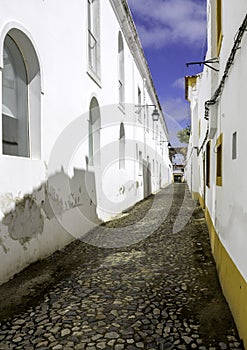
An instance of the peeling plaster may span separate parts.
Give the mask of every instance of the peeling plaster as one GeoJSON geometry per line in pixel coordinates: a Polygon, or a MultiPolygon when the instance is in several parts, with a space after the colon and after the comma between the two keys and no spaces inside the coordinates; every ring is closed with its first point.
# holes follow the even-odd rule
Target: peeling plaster
{"type": "MultiPolygon", "coordinates": [[[[51,185],[49,186],[49,190],[48,197],[50,204],[52,204],[52,209],[54,213],[55,210],[55,214],[59,216],[60,216],[66,211],[66,207],[64,206],[62,198],[60,198],[56,188],[51,185]]],[[[58,190],[60,190],[59,188],[58,190]]]]}
{"type": "Polygon", "coordinates": [[[16,202],[15,209],[6,214],[2,221],[3,224],[8,227],[9,234],[11,238],[15,240],[19,240],[22,245],[24,244],[37,235],[43,233],[44,223],[44,219],[41,213],[41,209],[30,195],[26,195],[22,200],[16,202]]]}
{"type": "MultiPolygon", "coordinates": [[[[7,193],[3,195],[0,195],[0,205],[1,215],[1,219],[3,218],[5,214],[9,212],[15,208],[15,199],[11,193],[7,193]]],[[[16,198],[16,200],[19,200],[21,198],[16,198]]]]}
{"type": "MultiPolygon", "coordinates": [[[[79,169],[75,169],[73,178],[69,178],[63,171],[50,176],[47,180],[32,190],[32,192],[25,195],[20,191],[15,197],[14,193],[6,193],[0,195],[0,222],[1,226],[0,231],[2,230],[0,238],[0,255],[2,263],[2,269],[0,269],[0,284],[6,281],[23,268],[32,262],[52,253],[59,248],[64,247],[71,239],[70,226],[67,232],[70,233],[70,237],[64,235],[67,229],[66,222],[64,227],[63,215],[77,207],[82,214],[76,214],[82,216],[82,220],[86,219],[86,227],[90,227],[100,222],[96,210],[96,202],[95,173],[79,169]],[[8,264],[11,260],[11,266],[7,269],[3,268],[4,264],[8,264]],[[59,234],[58,225],[61,225],[61,235],[59,234]],[[56,219],[54,223],[49,221],[56,219]],[[29,251],[32,252],[31,257],[29,251]]],[[[82,232],[84,232],[84,227],[82,227],[82,232]]]]}
{"type": "Polygon", "coordinates": [[[9,250],[8,247],[7,249],[3,242],[3,240],[0,236],[0,245],[3,249],[4,253],[7,254],[9,250]]]}

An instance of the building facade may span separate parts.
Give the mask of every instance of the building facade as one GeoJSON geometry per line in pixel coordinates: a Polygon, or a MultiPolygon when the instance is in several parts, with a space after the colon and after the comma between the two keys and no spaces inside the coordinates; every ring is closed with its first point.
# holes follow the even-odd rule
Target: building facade
{"type": "Polygon", "coordinates": [[[221,285],[230,307],[241,337],[247,348],[247,257],[246,253],[247,239],[246,229],[247,225],[246,182],[245,165],[245,152],[247,144],[245,132],[247,127],[245,86],[247,79],[247,37],[246,33],[247,25],[247,3],[243,0],[239,0],[237,7],[231,1],[213,0],[207,0],[207,18],[208,49],[205,61],[211,60],[200,75],[185,77],[186,89],[186,97],[190,101],[191,111],[191,133],[186,166],[186,180],[194,198],[198,198],[204,210],[210,234],[212,250],[215,259],[221,285]]]}
{"type": "Polygon", "coordinates": [[[2,122],[0,126],[0,216],[0,283],[4,282],[31,263],[46,256],[63,247],[74,239],[80,237],[102,221],[108,220],[132,205],[172,182],[172,169],[168,153],[168,132],[146,60],[126,0],[53,1],[39,0],[24,0],[21,7],[18,0],[2,0],[0,14],[0,105],[2,109],[2,122]],[[152,119],[152,112],[159,113],[157,122],[152,119]]]}

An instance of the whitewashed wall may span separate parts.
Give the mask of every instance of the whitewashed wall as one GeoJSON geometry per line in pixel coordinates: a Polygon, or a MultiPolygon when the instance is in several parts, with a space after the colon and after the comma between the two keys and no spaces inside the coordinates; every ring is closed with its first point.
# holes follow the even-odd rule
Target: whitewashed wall
{"type": "MultiPolygon", "coordinates": [[[[247,261],[244,247],[247,243],[246,227],[247,223],[246,188],[246,179],[244,168],[245,160],[246,138],[245,131],[247,127],[246,114],[246,103],[245,88],[247,76],[246,60],[247,58],[247,36],[245,34],[230,71],[221,96],[218,103],[217,127],[216,136],[212,139],[211,162],[211,185],[207,192],[207,205],[215,227],[224,246],[241,273],[247,281],[247,261]],[[216,186],[215,179],[215,170],[216,158],[215,147],[217,138],[222,132],[223,136],[223,186],[216,186]],[[232,160],[232,134],[237,131],[237,159],[232,160]]],[[[219,73],[210,73],[218,76],[216,77],[219,84],[225,69],[227,60],[233,47],[234,39],[247,11],[247,5],[245,1],[240,1],[237,7],[230,3],[223,3],[222,12],[222,29],[223,37],[219,60],[219,73]]]]}
{"type": "MultiPolygon", "coordinates": [[[[52,253],[88,231],[102,220],[106,220],[142,199],[149,193],[144,191],[146,168],[139,174],[138,150],[142,151],[144,166],[148,155],[151,166],[150,191],[154,193],[171,182],[171,171],[166,142],[159,145],[152,131],[151,113],[153,109],[149,109],[149,129],[147,125],[147,112],[142,111],[143,115],[142,122],[138,121],[136,110],[138,85],[142,92],[142,104],[158,104],[148,75],[143,74],[145,62],[140,63],[139,52],[134,58],[126,39],[131,28],[122,28],[110,1],[101,1],[101,80],[99,85],[88,75],[87,47],[87,1],[58,1],[24,0],[21,7],[18,0],[2,0],[1,4],[0,19],[0,67],[3,68],[3,43],[7,32],[13,28],[17,28],[29,38],[36,52],[40,64],[41,82],[41,124],[40,128],[41,140],[41,156],[28,158],[0,155],[0,213],[1,218],[0,231],[0,283],[6,281],[29,264],[52,253]],[[87,164],[88,155],[89,105],[93,96],[97,99],[100,109],[98,165],[93,166],[87,164]],[[118,105],[118,63],[117,56],[119,31],[123,31],[125,60],[125,112],[118,105]],[[119,135],[121,122],[125,126],[125,169],[119,169],[119,135]],[[155,170],[152,165],[154,159],[155,170]]],[[[169,141],[165,124],[161,119],[158,123],[158,130],[164,140],[169,141]]],[[[34,123],[31,129],[31,138],[37,130],[34,123]]]]}
{"type": "MultiPolygon", "coordinates": [[[[211,236],[212,247],[223,291],[231,309],[240,334],[246,347],[247,342],[246,331],[247,311],[245,302],[247,293],[247,257],[246,252],[247,240],[246,229],[247,225],[246,182],[245,164],[246,156],[246,139],[247,121],[246,117],[247,45],[247,35],[245,30],[240,44],[234,56],[234,61],[229,70],[221,93],[215,104],[209,107],[209,121],[204,120],[205,102],[212,98],[221,81],[239,29],[242,24],[247,12],[247,5],[245,1],[241,0],[236,7],[234,2],[222,1],[222,42],[219,54],[219,63],[212,64],[219,72],[214,71],[206,67],[197,82],[195,94],[191,99],[192,133],[190,140],[190,150],[194,141],[198,143],[199,149],[206,135],[206,141],[197,159],[197,164],[193,164],[193,157],[188,158],[186,174],[189,185],[192,178],[197,176],[198,186],[198,193],[202,203],[205,202],[207,220],[211,236]],[[210,186],[205,186],[203,160],[207,141],[211,141],[210,160],[210,186]],[[217,152],[217,139],[222,135],[222,185],[217,185],[216,180],[217,152]],[[194,120],[193,107],[197,100],[198,106],[197,120],[201,127],[201,131],[199,136],[194,120]],[[236,152],[236,159],[233,158],[233,133],[237,133],[236,152]],[[212,123],[215,117],[215,125],[212,123]]],[[[208,50],[206,60],[217,56],[216,23],[216,2],[208,0],[208,50]]]]}

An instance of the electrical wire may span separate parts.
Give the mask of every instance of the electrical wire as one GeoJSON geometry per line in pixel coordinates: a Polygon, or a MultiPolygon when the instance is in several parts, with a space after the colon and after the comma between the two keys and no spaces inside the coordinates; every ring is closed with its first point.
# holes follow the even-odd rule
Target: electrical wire
{"type": "Polygon", "coordinates": [[[245,30],[246,32],[247,24],[247,15],[246,15],[235,37],[233,46],[231,52],[227,61],[223,76],[219,85],[211,99],[205,102],[205,119],[208,120],[209,116],[209,107],[210,105],[214,105],[217,101],[217,100],[222,93],[225,83],[226,79],[228,76],[230,69],[233,64],[237,50],[240,49],[240,44],[242,40],[245,30]]]}

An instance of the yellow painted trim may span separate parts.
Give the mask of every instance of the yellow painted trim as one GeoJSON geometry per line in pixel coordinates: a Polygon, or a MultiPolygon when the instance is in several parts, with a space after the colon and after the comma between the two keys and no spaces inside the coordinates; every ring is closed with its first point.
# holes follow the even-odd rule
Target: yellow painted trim
{"type": "Polygon", "coordinates": [[[198,197],[200,205],[203,210],[205,207],[205,202],[203,197],[199,194],[199,199],[198,197]]]}
{"type": "Polygon", "coordinates": [[[196,84],[197,76],[191,76],[186,78],[188,78],[188,86],[192,87],[196,84]]]}
{"type": "Polygon", "coordinates": [[[199,193],[197,192],[192,192],[192,199],[194,200],[198,200],[199,198],[199,193]]]}
{"type": "MultiPolygon", "coordinates": [[[[217,139],[216,144],[217,153],[216,156],[217,157],[218,157],[218,151],[218,147],[221,146],[221,176],[218,176],[217,171],[218,173],[217,164],[216,167],[216,185],[218,186],[222,186],[223,169],[223,138],[223,133],[221,133],[217,139]]],[[[218,162],[218,158],[217,159],[217,163],[218,162]]]]}
{"type": "Polygon", "coordinates": [[[217,45],[217,56],[219,56],[221,49],[223,38],[223,36],[221,32],[220,35],[217,45]]]}
{"type": "Polygon", "coordinates": [[[216,185],[218,186],[222,186],[222,175],[221,177],[217,176],[216,179],[216,185]]]}
{"type": "Polygon", "coordinates": [[[223,138],[223,133],[221,133],[217,139],[216,143],[216,147],[218,147],[222,144],[223,138]]]}
{"type": "Polygon", "coordinates": [[[210,187],[211,170],[211,141],[210,139],[207,143],[206,148],[206,185],[209,189],[210,187]],[[209,163],[208,161],[209,159],[209,163]]]}
{"type": "Polygon", "coordinates": [[[216,14],[217,38],[217,55],[218,57],[221,49],[221,48],[223,36],[222,33],[222,0],[217,0],[216,5],[216,14]]]}
{"type": "Polygon", "coordinates": [[[214,258],[216,263],[216,267],[218,272],[219,278],[224,295],[228,303],[235,321],[238,331],[240,336],[243,340],[245,348],[247,349],[247,283],[243,277],[228,253],[221,242],[217,233],[215,229],[209,212],[206,207],[205,214],[206,220],[209,232],[212,252],[214,258]]]}
{"type": "Polygon", "coordinates": [[[194,87],[196,83],[197,77],[199,76],[186,76],[185,79],[185,99],[189,101],[190,102],[189,98],[188,97],[188,91],[189,87],[194,87]]]}

